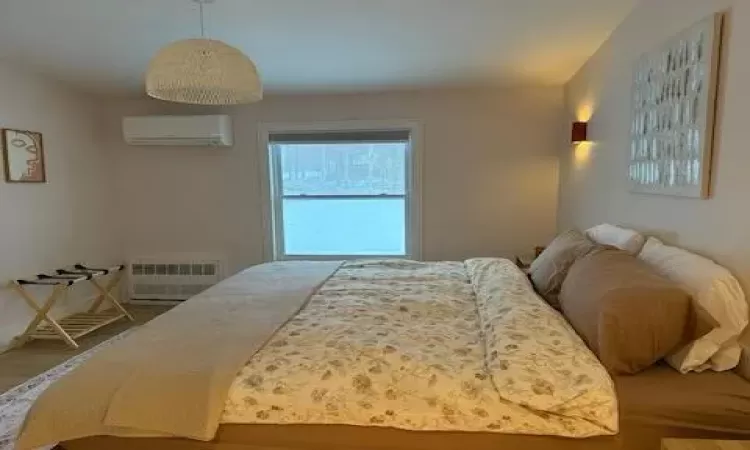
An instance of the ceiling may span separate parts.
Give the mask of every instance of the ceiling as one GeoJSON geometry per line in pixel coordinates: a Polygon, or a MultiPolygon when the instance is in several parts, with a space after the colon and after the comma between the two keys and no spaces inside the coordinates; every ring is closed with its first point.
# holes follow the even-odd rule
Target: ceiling
{"type": "MultiPolygon", "coordinates": [[[[219,0],[206,7],[206,34],[240,48],[256,62],[268,92],[293,92],[374,90],[479,84],[562,84],[568,80],[632,9],[637,0],[219,0]]],[[[152,55],[165,43],[199,34],[197,5],[189,0],[0,0],[0,58],[15,64],[24,65],[93,93],[138,94],[143,90],[143,74],[152,55]]]]}

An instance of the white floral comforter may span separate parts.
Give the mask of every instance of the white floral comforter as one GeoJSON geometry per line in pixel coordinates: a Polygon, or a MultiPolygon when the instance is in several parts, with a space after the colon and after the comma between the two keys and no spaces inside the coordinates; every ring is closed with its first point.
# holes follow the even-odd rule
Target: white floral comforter
{"type": "Polygon", "coordinates": [[[565,320],[534,293],[526,277],[509,261],[497,259],[474,259],[464,262],[423,263],[397,260],[346,263],[312,298],[308,306],[284,328],[243,368],[230,390],[222,423],[303,424],[338,424],[384,426],[415,430],[456,430],[581,437],[616,433],[618,425],[615,391],[609,375],[565,320]]]}

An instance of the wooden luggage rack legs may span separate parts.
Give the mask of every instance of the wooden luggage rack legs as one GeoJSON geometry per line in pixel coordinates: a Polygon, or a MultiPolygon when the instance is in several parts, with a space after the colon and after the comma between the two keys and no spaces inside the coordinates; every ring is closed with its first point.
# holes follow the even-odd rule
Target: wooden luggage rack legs
{"type": "Polygon", "coordinates": [[[36,311],[36,315],[22,334],[14,339],[13,346],[20,346],[32,339],[63,340],[71,347],[78,348],[76,340],[93,331],[123,318],[133,321],[134,319],[118,300],[115,293],[123,275],[125,266],[121,265],[108,268],[93,268],[78,264],[72,269],[58,269],[53,275],[41,274],[31,280],[21,279],[12,281],[10,285],[26,302],[30,307],[36,311]],[[55,319],[50,316],[50,311],[61,298],[67,289],[76,284],[89,281],[99,294],[87,312],[75,314],[62,319],[55,319]],[[40,304],[25,287],[30,285],[52,286],[52,291],[45,301],[40,304]],[[107,284],[102,284],[100,278],[108,275],[112,275],[107,284]],[[106,303],[112,308],[100,311],[106,303]]]}

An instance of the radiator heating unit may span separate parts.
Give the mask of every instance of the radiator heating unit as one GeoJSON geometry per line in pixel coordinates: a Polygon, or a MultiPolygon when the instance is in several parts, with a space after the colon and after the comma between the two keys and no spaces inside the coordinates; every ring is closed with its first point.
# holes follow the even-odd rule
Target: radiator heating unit
{"type": "Polygon", "coordinates": [[[129,295],[133,303],[177,302],[184,301],[216,284],[224,278],[224,261],[219,258],[173,258],[139,258],[131,260],[129,264],[129,295]]]}

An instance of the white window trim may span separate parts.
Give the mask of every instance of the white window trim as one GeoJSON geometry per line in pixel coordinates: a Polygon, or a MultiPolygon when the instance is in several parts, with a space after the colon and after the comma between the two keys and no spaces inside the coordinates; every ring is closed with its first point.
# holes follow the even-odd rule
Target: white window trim
{"type": "MultiPolygon", "coordinates": [[[[422,255],[422,235],[421,231],[422,207],[422,170],[423,136],[421,123],[411,120],[377,120],[373,121],[351,120],[350,121],[301,123],[259,123],[258,128],[258,151],[260,190],[263,200],[262,226],[264,235],[263,244],[263,256],[265,261],[296,259],[324,260],[341,259],[356,259],[367,258],[359,255],[311,256],[298,257],[275,254],[278,224],[274,224],[274,207],[281,207],[274,200],[271,188],[273,168],[269,150],[269,138],[271,134],[313,131],[370,131],[393,130],[410,130],[410,143],[407,154],[407,172],[406,215],[407,237],[406,247],[407,253],[406,258],[420,260],[422,255]]],[[[370,258],[383,258],[388,256],[378,255],[370,258]]],[[[405,256],[393,256],[401,259],[405,256]]]]}

